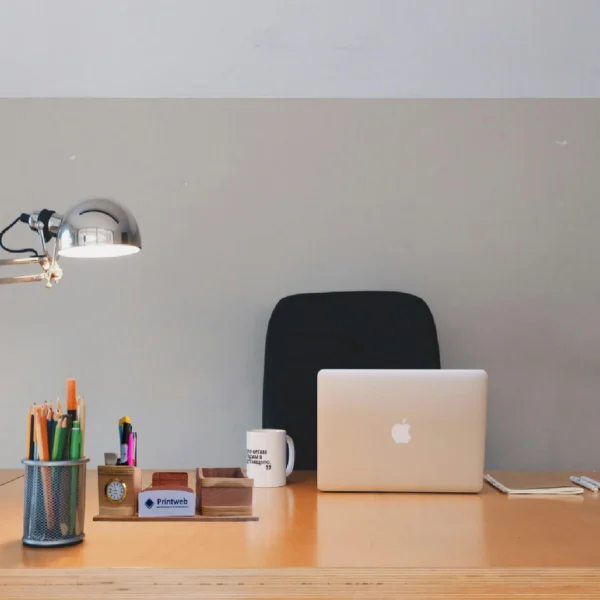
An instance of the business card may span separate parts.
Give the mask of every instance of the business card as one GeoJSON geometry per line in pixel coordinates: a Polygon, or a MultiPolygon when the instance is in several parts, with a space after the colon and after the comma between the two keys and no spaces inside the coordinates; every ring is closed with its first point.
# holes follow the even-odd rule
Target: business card
{"type": "Polygon", "coordinates": [[[189,516],[195,516],[196,499],[194,493],[181,490],[150,489],[139,492],[138,501],[138,513],[139,517],[189,516]]]}

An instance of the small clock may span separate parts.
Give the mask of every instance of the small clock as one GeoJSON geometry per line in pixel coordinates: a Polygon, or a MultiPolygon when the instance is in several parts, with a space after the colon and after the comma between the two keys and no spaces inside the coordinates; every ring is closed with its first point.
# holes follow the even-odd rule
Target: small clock
{"type": "Polygon", "coordinates": [[[136,467],[122,466],[98,466],[98,482],[99,514],[103,516],[122,517],[137,515],[137,505],[138,495],[141,490],[142,470],[136,467]]]}
{"type": "Polygon", "coordinates": [[[105,487],[105,494],[107,499],[112,503],[119,504],[124,501],[127,495],[128,488],[126,483],[120,480],[115,478],[108,482],[105,487]]]}

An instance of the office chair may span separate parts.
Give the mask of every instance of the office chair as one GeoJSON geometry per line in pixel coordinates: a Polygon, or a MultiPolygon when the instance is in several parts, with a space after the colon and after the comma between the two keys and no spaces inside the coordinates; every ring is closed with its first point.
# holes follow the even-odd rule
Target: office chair
{"type": "Polygon", "coordinates": [[[286,297],[278,302],[270,317],[266,338],[263,390],[263,428],[284,428],[294,440],[296,448],[296,469],[315,470],[317,465],[317,372],[323,368],[374,369],[440,369],[440,358],[436,327],[431,311],[422,299],[406,293],[360,291],[299,294],[286,297]]]}

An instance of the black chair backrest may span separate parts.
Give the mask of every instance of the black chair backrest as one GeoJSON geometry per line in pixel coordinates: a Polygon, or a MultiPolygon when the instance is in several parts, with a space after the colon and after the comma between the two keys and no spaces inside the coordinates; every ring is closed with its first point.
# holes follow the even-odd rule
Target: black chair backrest
{"type": "Polygon", "coordinates": [[[280,300],[272,313],[267,330],[263,390],[263,428],[284,428],[294,440],[296,448],[296,469],[317,469],[317,374],[322,368],[369,369],[431,369],[440,368],[439,348],[435,323],[429,307],[421,298],[401,292],[332,292],[292,295],[280,300]]]}

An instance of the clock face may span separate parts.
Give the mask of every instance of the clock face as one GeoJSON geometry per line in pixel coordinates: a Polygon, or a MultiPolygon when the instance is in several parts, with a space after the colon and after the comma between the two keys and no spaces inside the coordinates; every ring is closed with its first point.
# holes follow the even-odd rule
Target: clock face
{"type": "Polygon", "coordinates": [[[125,498],[127,493],[127,488],[126,484],[119,480],[111,480],[107,485],[105,489],[105,494],[109,501],[114,503],[118,503],[122,502],[125,498]]]}

